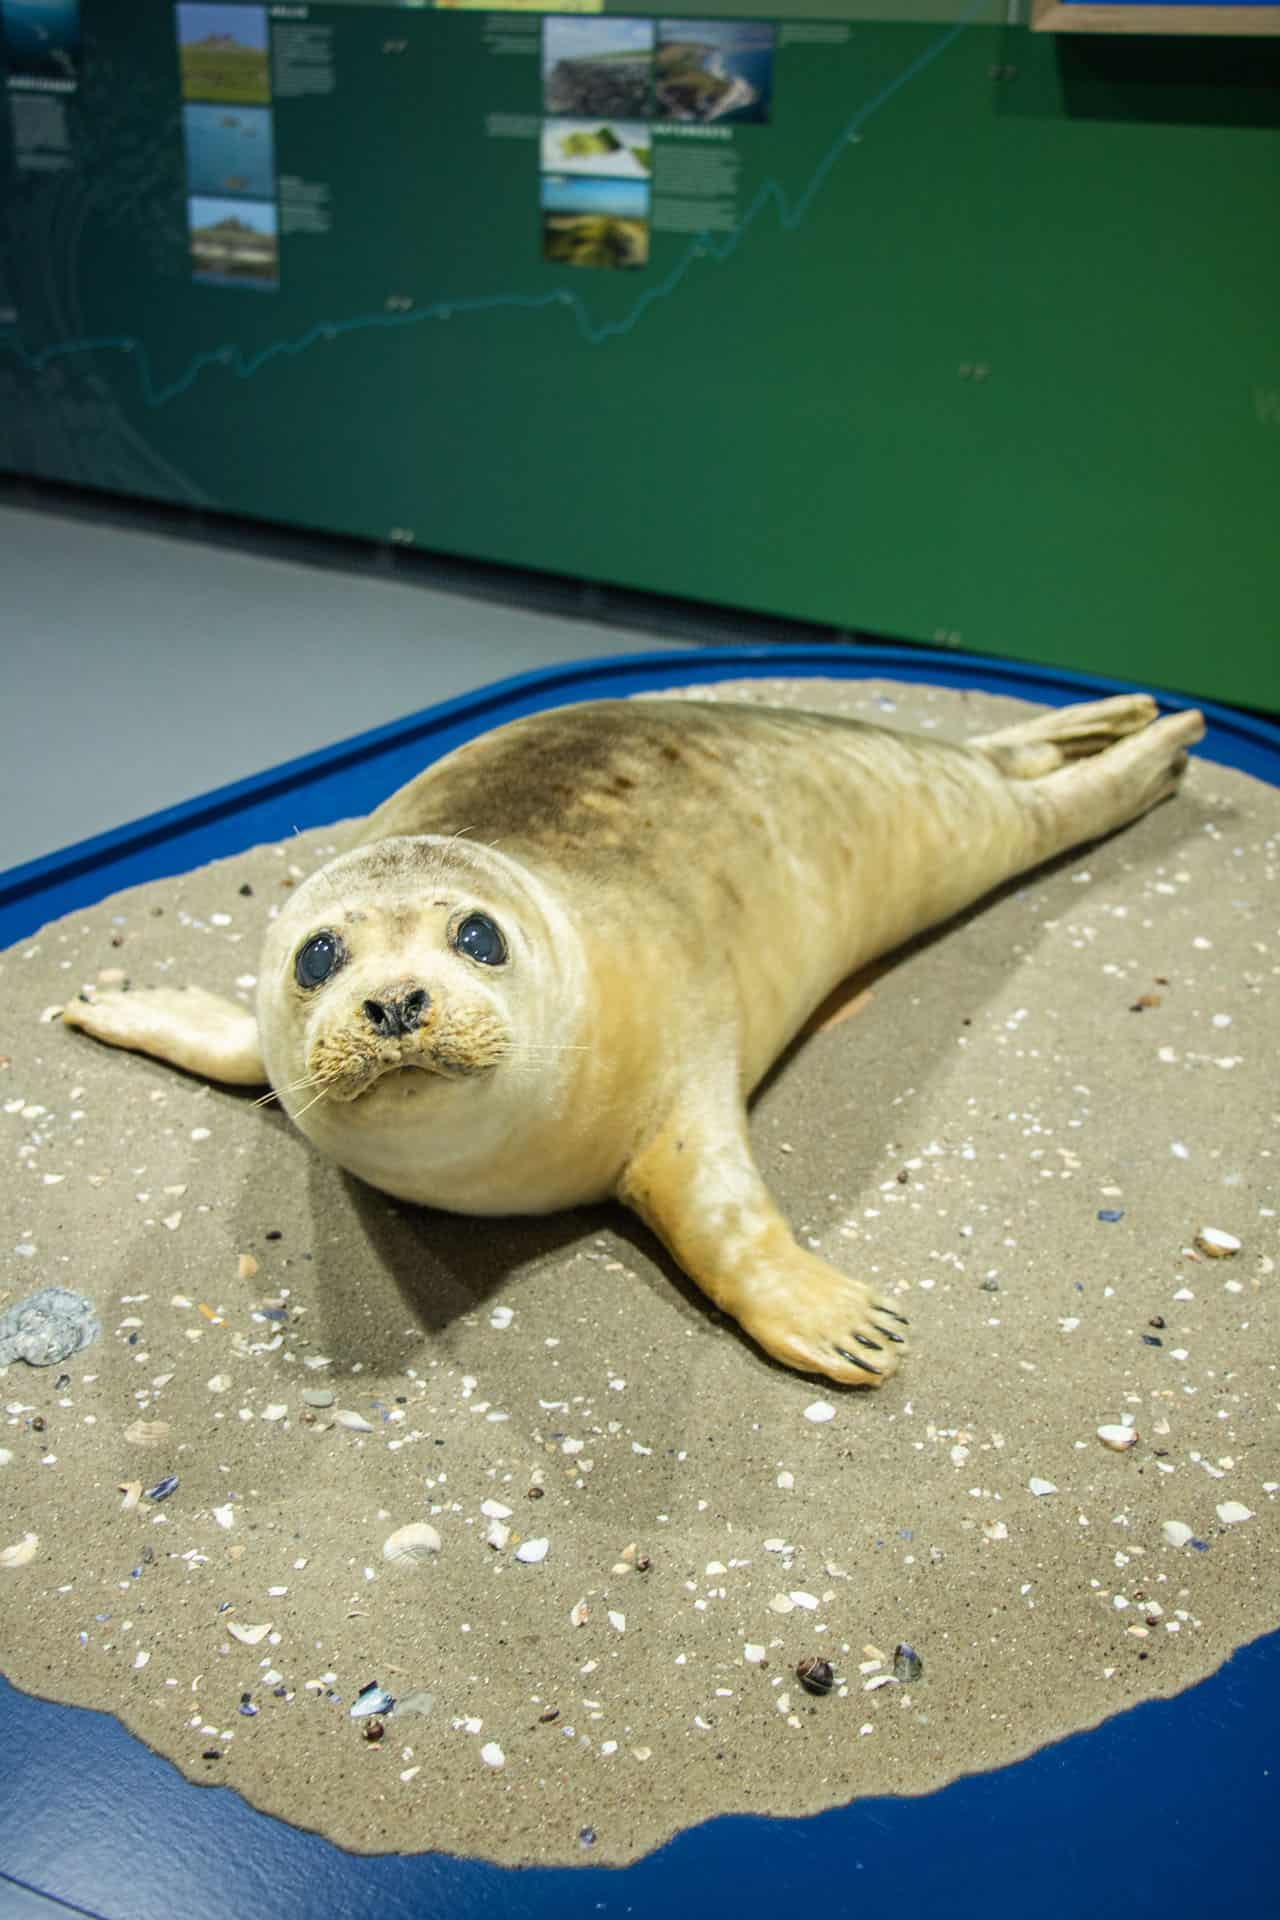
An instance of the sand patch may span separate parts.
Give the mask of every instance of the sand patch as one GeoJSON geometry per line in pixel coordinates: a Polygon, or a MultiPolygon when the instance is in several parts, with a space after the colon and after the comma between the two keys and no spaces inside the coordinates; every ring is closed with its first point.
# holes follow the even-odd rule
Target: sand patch
{"type": "MultiPolygon", "coordinates": [[[[752,1129],[766,1175],[805,1242],[875,1278],[912,1322],[913,1355],[889,1389],[861,1396],[775,1368],[713,1312],[621,1210],[529,1222],[463,1221],[395,1205],[321,1162],[272,1110],[66,1032],[47,1011],[115,967],[139,985],[179,979],[249,998],[264,914],[334,843],[325,831],[115,897],[0,956],[7,1065],[0,1069],[0,1310],[44,1286],[92,1298],[103,1336],[60,1366],[1,1373],[4,1537],[20,1553],[0,1570],[5,1672],[28,1691],[108,1710],[195,1780],[227,1781],[258,1806],[360,1851],[444,1849],[509,1862],[624,1861],[726,1810],[798,1815],[867,1794],[923,1792],[1201,1678],[1277,1617],[1274,1060],[1276,792],[1201,760],[1178,800],[1114,839],[1036,875],[877,974],[870,1003],[810,1036],[768,1081],[752,1129]],[[808,1657],[833,1664],[832,1693],[808,1695],[794,1671],[808,1657]],[[370,1682],[397,1702],[375,1716],[350,1713],[370,1682]],[[1206,1225],[1240,1240],[1238,1253],[1195,1243],[1206,1225]],[[386,1541],[412,1525],[419,1550],[386,1558],[386,1541]],[[900,1641],[916,1648],[924,1672],[893,1662],[900,1641]]],[[[883,684],[802,681],[718,689],[719,695],[832,707],[957,738],[1028,711],[1013,700],[883,684]]]]}

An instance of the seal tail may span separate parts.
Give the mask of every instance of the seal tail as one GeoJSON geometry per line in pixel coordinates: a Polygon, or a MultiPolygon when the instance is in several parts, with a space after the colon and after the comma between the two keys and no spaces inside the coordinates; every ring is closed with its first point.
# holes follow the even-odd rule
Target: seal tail
{"type": "Polygon", "coordinates": [[[1157,716],[1156,701],[1146,693],[1133,693],[1061,708],[969,740],[967,744],[987,757],[1008,779],[1038,779],[1077,759],[1099,754],[1118,741],[1147,727],[1157,716]]]}

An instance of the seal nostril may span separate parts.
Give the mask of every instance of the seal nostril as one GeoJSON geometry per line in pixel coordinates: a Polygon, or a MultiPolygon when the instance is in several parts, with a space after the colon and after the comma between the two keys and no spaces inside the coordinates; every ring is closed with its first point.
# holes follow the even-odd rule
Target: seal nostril
{"type": "Polygon", "coordinates": [[[429,1003],[429,997],[426,990],[419,988],[405,995],[400,1002],[399,1013],[402,1031],[406,1033],[411,1032],[419,1026],[429,1003]]]}
{"type": "Polygon", "coordinates": [[[370,999],[363,1002],[363,1013],[375,1032],[383,1037],[393,1037],[401,1030],[396,1007],[370,999]]]}

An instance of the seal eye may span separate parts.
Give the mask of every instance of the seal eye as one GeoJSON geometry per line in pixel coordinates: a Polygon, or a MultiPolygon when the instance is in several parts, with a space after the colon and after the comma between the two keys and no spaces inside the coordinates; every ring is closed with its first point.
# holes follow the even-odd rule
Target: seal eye
{"type": "Polygon", "coordinates": [[[344,957],[342,947],[336,936],[326,931],[314,936],[303,945],[295,958],[295,978],[301,987],[311,989],[320,986],[336,971],[344,957]]]}
{"type": "Polygon", "coordinates": [[[483,914],[471,914],[461,923],[452,939],[456,949],[478,963],[488,966],[501,966],[507,958],[507,947],[497,926],[483,914]]]}

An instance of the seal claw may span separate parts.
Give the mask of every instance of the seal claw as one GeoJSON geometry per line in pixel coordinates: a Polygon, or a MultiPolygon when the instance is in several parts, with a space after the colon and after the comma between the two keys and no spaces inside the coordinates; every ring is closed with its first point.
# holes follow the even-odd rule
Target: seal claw
{"type": "Polygon", "coordinates": [[[882,1369],[858,1357],[839,1345],[835,1345],[834,1350],[840,1357],[849,1363],[877,1376],[882,1378],[882,1369]]]}

